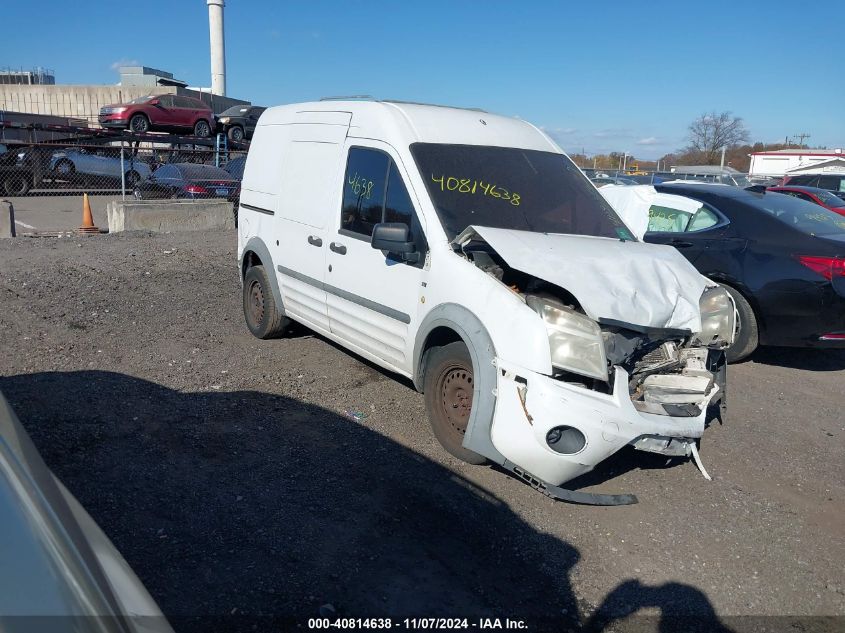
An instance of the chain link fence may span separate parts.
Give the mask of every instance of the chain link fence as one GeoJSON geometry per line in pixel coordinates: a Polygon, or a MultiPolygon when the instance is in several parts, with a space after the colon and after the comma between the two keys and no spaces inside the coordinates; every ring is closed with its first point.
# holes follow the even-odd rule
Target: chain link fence
{"type": "Polygon", "coordinates": [[[156,197],[188,198],[219,197],[225,188],[230,199],[239,190],[247,151],[197,146],[160,146],[150,143],[119,141],[106,144],[48,142],[34,143],[0,143],[0,194],[6,197],[76,195],[80,193],[116,195],[141,198],[156,197]],[[219,186],[205,186],[209,183],[226,183],[219,186]]]}

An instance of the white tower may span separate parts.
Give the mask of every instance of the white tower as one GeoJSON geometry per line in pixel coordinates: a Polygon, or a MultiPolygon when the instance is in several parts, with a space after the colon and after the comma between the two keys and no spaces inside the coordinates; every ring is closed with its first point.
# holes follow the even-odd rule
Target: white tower
{"type": "Polygon", "coordinates": [[[207,0],[209,18],[210,38],[211,72],[211,93],[226,96],[225,64],[224,22],[223,13],[225,0],[207,0]]]}

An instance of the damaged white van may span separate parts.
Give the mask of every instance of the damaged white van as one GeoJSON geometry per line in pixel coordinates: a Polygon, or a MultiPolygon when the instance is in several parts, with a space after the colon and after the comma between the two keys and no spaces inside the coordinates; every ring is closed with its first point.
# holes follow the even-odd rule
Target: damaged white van
{"type": "Polygon", "coordinates": [[[527,122],[474,110],[384,101],[334,100],[269,108],[259,120],[246,163],[239,208],[238,249],[246,324],[257,338],[280,335],[291,318],[392,372],[407,376],[423,394],[434,435],[449,453],[469,463],[497,462],[549,496],[582,503],[615,504],[635,502],[633,495],[591,494],[563,489],[560,485],[588,471],[626,445],[672,456],[693,455],[716,403],[724,399],[725,369],[724,352],[734,335],[734,306],[726,292],[703,277],[673,248],[639,242],[583,174],[547,136],[527,122]]]}

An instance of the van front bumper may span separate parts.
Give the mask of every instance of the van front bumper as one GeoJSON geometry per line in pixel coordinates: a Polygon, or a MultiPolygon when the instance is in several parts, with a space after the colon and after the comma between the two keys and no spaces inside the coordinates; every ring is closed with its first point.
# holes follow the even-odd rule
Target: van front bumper
{"type": "Polygon", "coordinates": [[[635,408],[629,392],[629,374],[619,366],[614,368],[613,393],[605,394],[526,370],[497,359],[497,401],[491,431],[491,439],[494,446],[510,463],[544,483],[557,486],[587,472],[629,443],[640,449],[672,455],[687,454],[679,451],[703,435],[709,405],[720,399],[723,388],[716,382],[697,402],[701,412],[691,417],[679,417],[642,412],[635,408]],[[550,431],[560,426],[571,427],[581,432],[585,441],[580,449],[570,454],[563,454],[551,448],[546,439],[550,431]]]}

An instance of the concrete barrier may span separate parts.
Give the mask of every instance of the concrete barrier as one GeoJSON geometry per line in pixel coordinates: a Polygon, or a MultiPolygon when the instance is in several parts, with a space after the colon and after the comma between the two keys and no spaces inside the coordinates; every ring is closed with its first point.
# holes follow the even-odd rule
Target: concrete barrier
{"type": "Polygon", "coordinates": [[[158,232],[171,232],[234,228],[233,204],[225,200],[207,199],[209,200],[182,200],[112,201],[107,207],[108,224],[110,233],[139,230],[158,232]]]}
{"type": "Polygon", "coordinates": [[[1,200],[0,205],[6,205],[8,210],[0,209],[0,238],[9,238],[16,237],[14,210],[13,204],[7,200],[1,200]]]}

